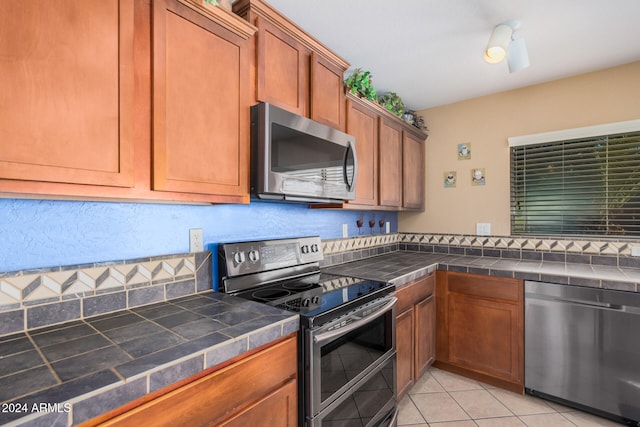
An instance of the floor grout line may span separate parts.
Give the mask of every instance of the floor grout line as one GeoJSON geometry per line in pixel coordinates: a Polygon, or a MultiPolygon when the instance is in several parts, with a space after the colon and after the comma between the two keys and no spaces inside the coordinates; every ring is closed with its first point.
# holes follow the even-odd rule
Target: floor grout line
{"type": "Polygon", "coordinates": [[[398,423],[399,427],[425,426],[432,427],[446,426],[450,427],[483,426],[481,427],[518,426],[525,427],[529,426],[554,425],[570,427],[613,427],[621,425],[612,421],[530,395],[520,395],[435,368],[430,368],[409,390],[401,402],[401,408],[398,423]],[[473,417],[471,413],[479,409],[472,406],[478,402],[466,403],[460,401],[461,393],[455,397],[457,392],[478,393],[479,399],[484,392],[500,406],[508,411],[510,415],[505,414],[487,415],[473,417]],[[438,401],[441,407],[436,409],[438,421],[428,422],[429,414],[434,412],[432,407],[420,407],[424,405],[429,405],[438,401]],[[450,410],[448,416],[444,407],[448,403],[457,406],[462,412],[455,411],[455,415],[450,410]],[[468,419],[459,419],[463,412],[468,419]],[[443,400],[443,394],[448,398],[443,400]],[[432,386],[427,383],[433,381],[432,386]]]}

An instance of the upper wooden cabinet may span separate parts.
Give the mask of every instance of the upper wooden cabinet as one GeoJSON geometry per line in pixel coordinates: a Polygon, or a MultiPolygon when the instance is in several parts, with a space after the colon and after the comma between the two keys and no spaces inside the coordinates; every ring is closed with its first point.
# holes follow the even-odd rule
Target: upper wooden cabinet
{"type": "Polygon", "coordinates": [[[346,97],[346,132],[356,137],[356,150],[358,161],[358,176],[356,184],[356,199],[342,204],[311,205],[316,208],[368,209],[401,211],[410,210],[425,210],[425,149],[427,134],[393,115],[379,105],[347,92],[346,97]]]}
{"type": "Polygon", "coordinates": [[[264,17],[256,16],[255,23],[258,28],[256,55],[256,101],[268,102],[300,115],[308,116],[309,50],[301,43],[264,17]]]}
{"type": "Polygon", "coordinates": [[[0,115],[0,194],[14,198],[16,194],[43,197],[124,200],[153,200],[187,202],[249,203],[249,167],[250,45],[256,28],[228,11],[204,4],[204,0],[69,0],[58,2],[9,0],[0,2],[0,115]]]}
{"type": "Polygon", "coordinates": [[[343,75],[349,64],[294,23],[267,4],[259,0],[236,0],[233,5],[233,11],[258,28],[253,54],[256,62],[252,78],[254,103],[259,101],[268,102],[295,113],[299,114],[341,130],[345,131],[345,113],[343,75]]]}
{"type": "Polygon", "coordinates": [[[312,51],[311,58],[310,103],[310,117],[314,120],[327,125],[344,131],[346,126],[346,120],[344,90],[343,77],[345,70],[340,66],[326,59],[317,53],[312,51]]]}
{"type": "Polygon", "coordinates": [[[356,199],[351,203],[360,205],[377,206],[378,200],[378,114],[364,102],[357,98],[347,97],[347,126],[346,130],[348,134],[355,136],[356,140],[356,149],[358,165],[358,174],[356,184],[356,199]]]}
{"type": "Polygon", "coordinates": [[[400,124],[385,117],[380,117],[379,144],[379,204],[383,206],[398,208],[402,207],[403,183],[403,130],[400,124]]]}
{"type": "Polygon", "coordinates": [[[209,194],[244,195],[249,193],[249,104],[249,39],[230,31],[209,15],[209,9],[176,0],[156,0],[153,9],[153,189],[158,190],[209,194]]]}
{"type": "Polygon", "coordinates": [[[424,210],[425,204],[425,143],[426,135],[412,126],[390,118],[384,117],[380,119],[379,162],[379,179],[380,205],[394,208],[398,210],[424,210]]]}
{"type": "Polygon", "coordinates": [[[3,0],[0,4],[0,133],[0,179],[129,187],[134,185],[133,101],[134,95],[133,51],[134,23],[134,6],[130,0],[106,0],[100,1],[68,0],[63,3],[43,1],[3,0]]]}
{"type": "Polygon", "coordinates": [[[424,135],[410,131],[405,128],[403,132],[403,207],[407,210],[424,210],[425,206],[425,144],[424,135]]]}

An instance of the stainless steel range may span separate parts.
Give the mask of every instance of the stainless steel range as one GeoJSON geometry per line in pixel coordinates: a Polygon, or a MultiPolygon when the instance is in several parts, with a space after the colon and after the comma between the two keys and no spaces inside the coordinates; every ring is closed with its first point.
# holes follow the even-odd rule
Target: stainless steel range
{"type": "Polygon", "coordinates": [[[319,236],[302,238],[226,243],[219,245],[219,291],[295,312],[300,315],[299,360],[299,426],[312,427],[335,425],[364,426],[393,426],[397,425],[395,326],[395,287],[389,283],[326,274],[321,272],[319,263],[323,258],[322,248],[319,236]]]}

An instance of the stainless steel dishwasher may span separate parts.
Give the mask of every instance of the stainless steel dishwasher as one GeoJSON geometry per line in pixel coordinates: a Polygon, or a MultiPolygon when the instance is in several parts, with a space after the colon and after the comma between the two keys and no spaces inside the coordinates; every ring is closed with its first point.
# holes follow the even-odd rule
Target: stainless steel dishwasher
{"type": "Polygon", "coordinates": [[[553,400],[623,422],[640,426],[640,293],[525,281],[525,391],[530,394],[553,400]]]}

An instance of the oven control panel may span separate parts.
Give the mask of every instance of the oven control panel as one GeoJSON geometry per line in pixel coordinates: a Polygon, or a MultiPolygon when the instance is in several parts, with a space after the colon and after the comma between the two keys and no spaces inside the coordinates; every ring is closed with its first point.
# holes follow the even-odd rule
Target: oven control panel
{"type": "Polygon", "coordinates": [[[321,261],[323,257],[321,242],[318,236],[309,237],[232,243],[224,243],[219,246],[219,268],[224,269],[224,276],[229,277],[266,271],[281,268],[306,264],[321,261]]]}

